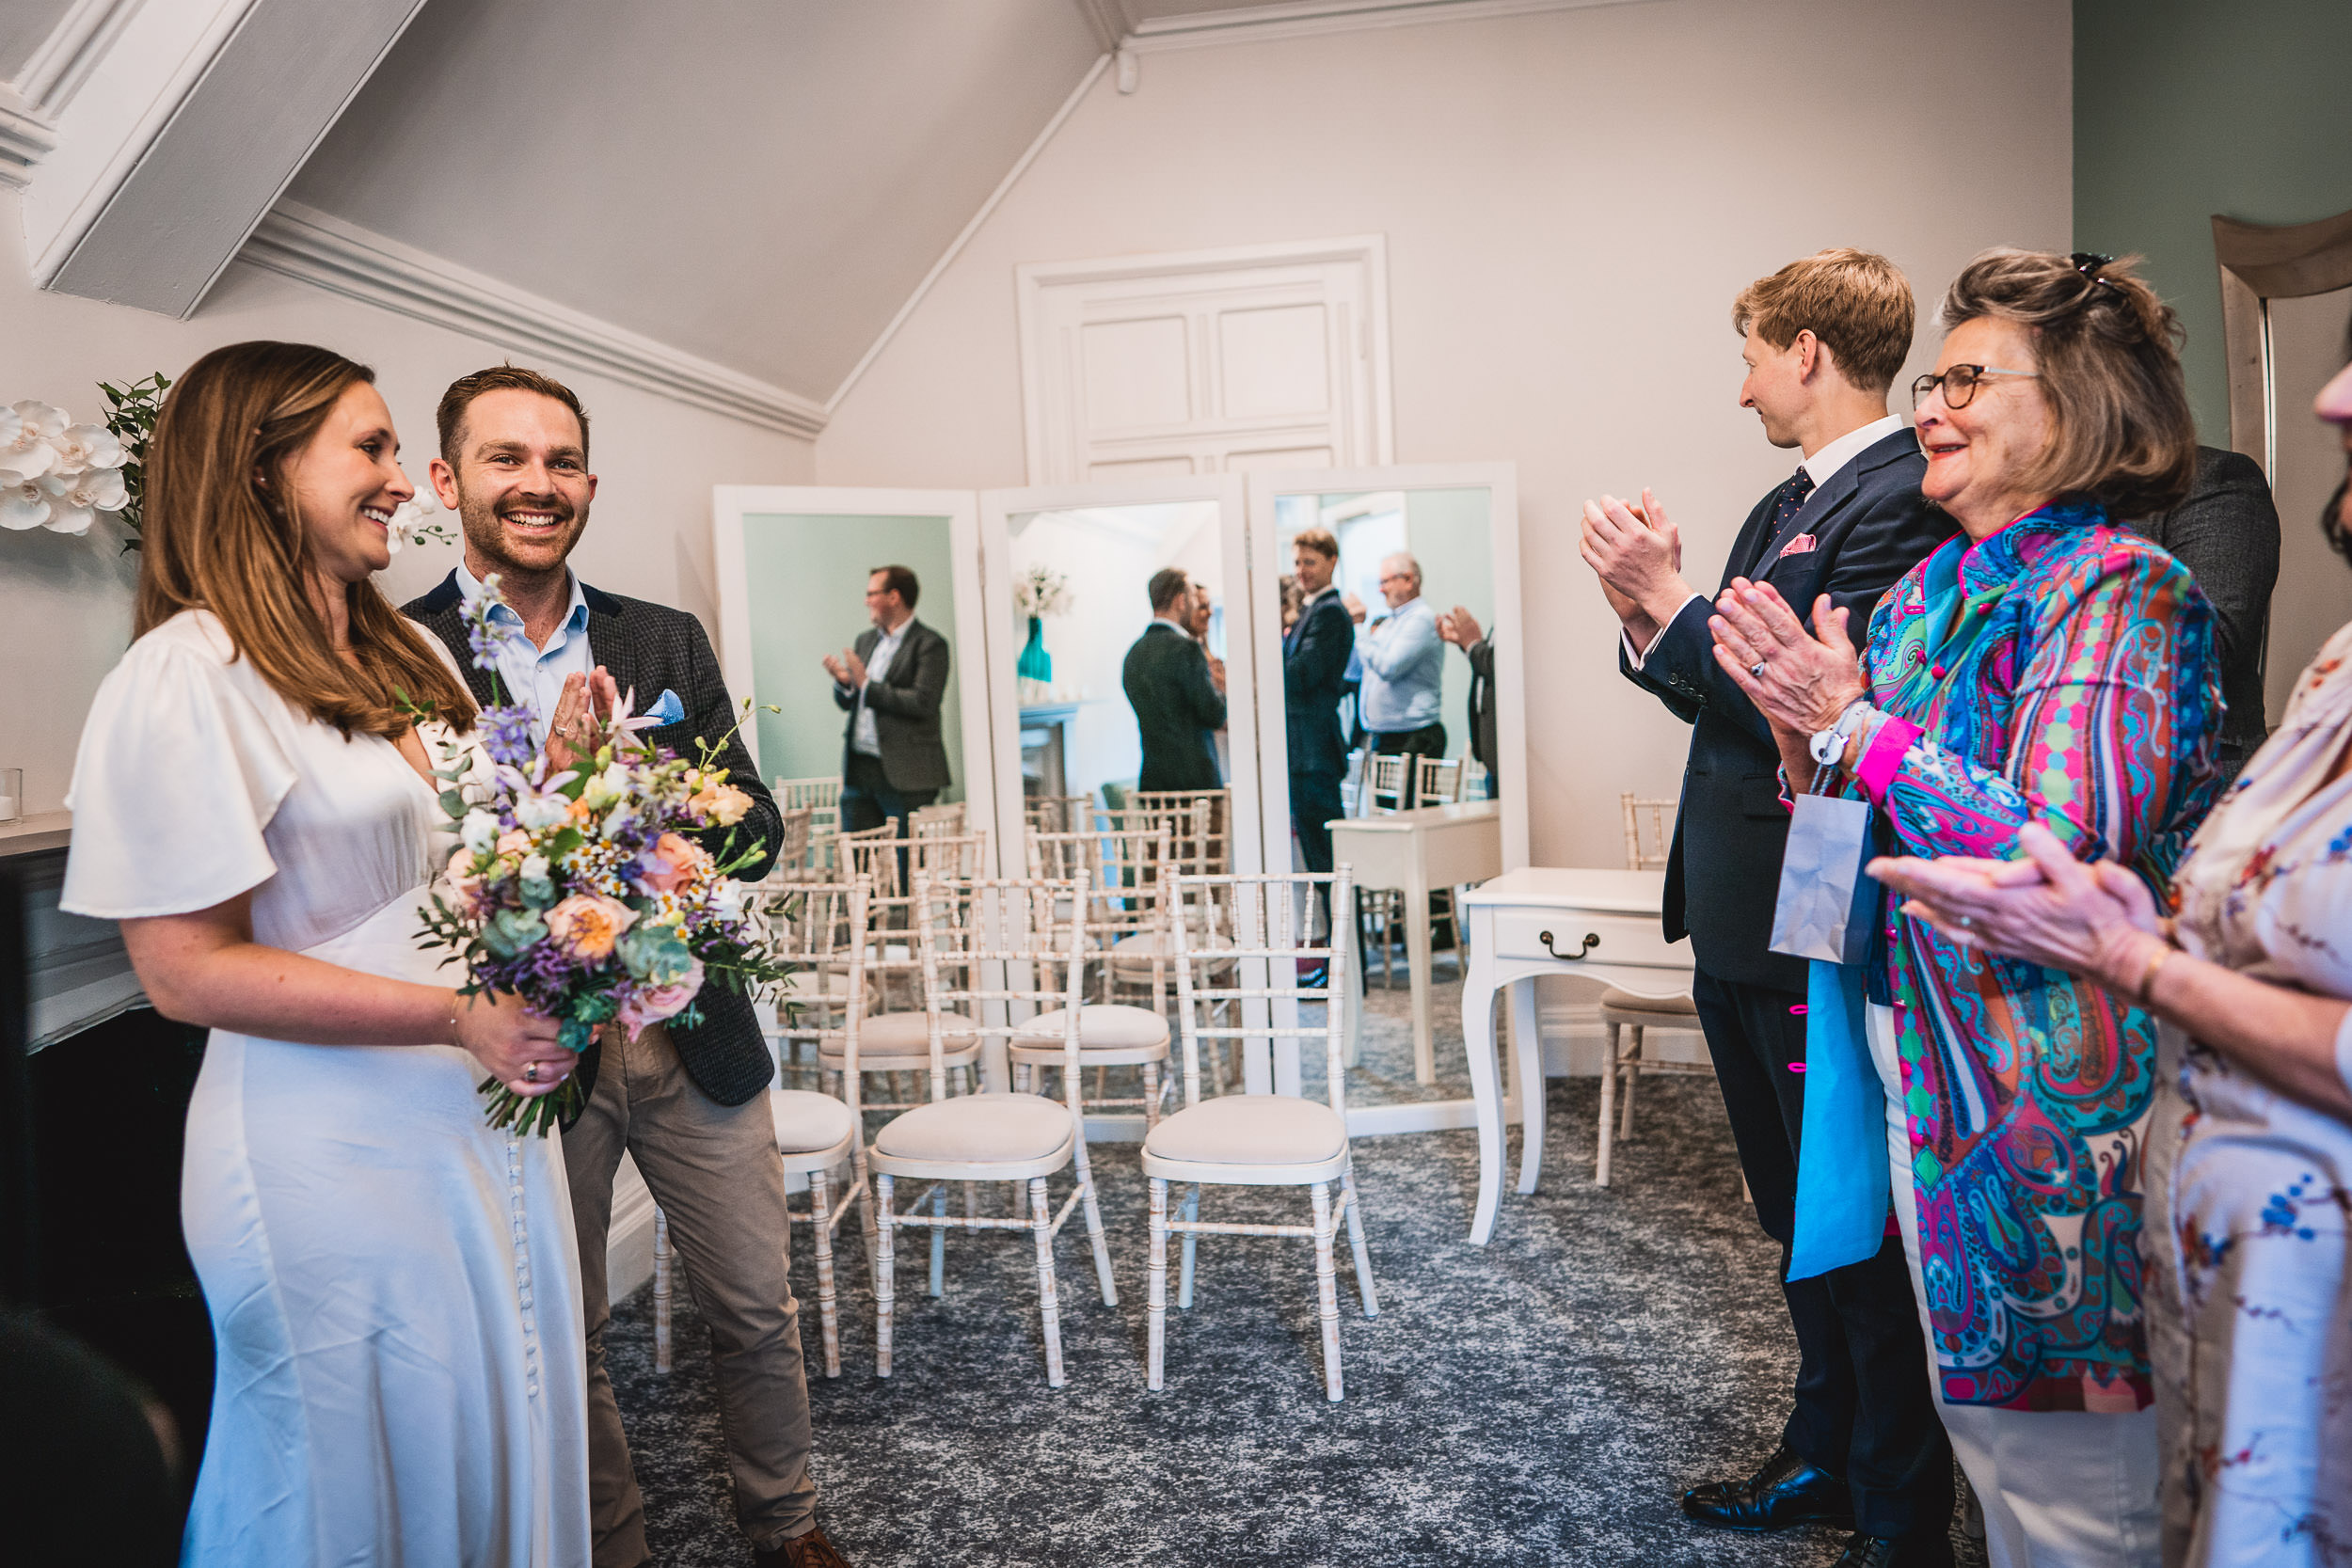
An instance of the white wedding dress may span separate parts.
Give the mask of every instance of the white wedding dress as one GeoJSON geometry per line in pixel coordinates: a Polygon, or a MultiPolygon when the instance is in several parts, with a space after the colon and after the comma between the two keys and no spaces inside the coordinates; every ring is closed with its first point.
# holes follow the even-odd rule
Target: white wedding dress
{"type": "MultiPolygon", "coordinates": [[[[183,1560],[240,1568],[583,1566],[590,1560],[582,1319],[574,1229],[559,1137],[518,1138],[485,1126],[478,1064],[456,1046],[351,1047],[283,1042],[213,1030],[188,1114],[183,1192],[184,1231],[215,1329],[218,1371],[183,1560]]],[[[101,687],[83,733],[70,803],[75,818],[63,907],[104,919],[196,911],[251,889],[254,940],[369,974],[450,984],[414,940],[434,868],[448,857],[432,789],[386,739],[342,735],[288,705],[242,660],[209,613],[184,612],[138,640],[101,687]]]]}

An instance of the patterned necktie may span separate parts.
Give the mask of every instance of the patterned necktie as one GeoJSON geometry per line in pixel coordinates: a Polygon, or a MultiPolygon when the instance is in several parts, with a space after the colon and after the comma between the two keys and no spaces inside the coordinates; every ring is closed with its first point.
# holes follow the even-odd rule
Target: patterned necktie
{"type": "Polygon", "coordinates": [[[1751,576],[1768,565],[1787,526],[1800,512],[1816,485],[1805,467],[1801,467],[1791,478],[1780,487],[1769,528],[1764,539],[1762,551],[1751,567],[1751,576]]]}

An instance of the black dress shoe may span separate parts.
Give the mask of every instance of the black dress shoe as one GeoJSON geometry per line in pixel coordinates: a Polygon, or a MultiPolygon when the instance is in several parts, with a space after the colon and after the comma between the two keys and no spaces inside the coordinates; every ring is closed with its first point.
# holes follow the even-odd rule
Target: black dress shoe
{"type": "Polygon", "coordinates": [[[1690,1489],[1680,1500],[1684,1513],[1695,1522],[1713,1528],[1749,1531],[1773,1531],[1800,1525],[1820,1525],[1851,1531],[1854,1526],[1850,1490],[1843,1479],[1809,1463],[1784,1443],[1753,1476],[1738,1481],[1710,1483],[1690,1489]]]}
{"type": "Polygon", "coordinates": [[[1920,1531],[1899,1537],[1875,1537],[1858,1531],[1850,1536],[1834,1568],[1952,1568],[1954,1556],[1947,1531],[1920,1531]]]}

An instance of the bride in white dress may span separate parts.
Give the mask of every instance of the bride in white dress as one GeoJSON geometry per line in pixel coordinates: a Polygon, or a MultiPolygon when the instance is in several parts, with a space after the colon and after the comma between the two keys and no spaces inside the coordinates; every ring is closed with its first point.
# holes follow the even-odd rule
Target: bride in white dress
{"type": "Polygon", "coordinates": [[[573,1069],[550,1024],[508,999],[466,1001],[414,939],[435,868],[448,858],[422,744],[400,712],[403,693],[470,725],[473,705],[444,651],[400,618],[368,578],[389,562],[389,515],[412,494],[373,373],[325,349],[247,342],[206,356],[172,389],[149,454],[136,641],[99,690],[82,738],[71,800],[76,824],[62,903],[78,913],[119,920],[140,979],[161,1011],[213,1029],[188,1116],[183,1223],[215,1331],[218,1374],[183,1560],[250,1568],[324,1564],[567,1568],[590,1561],[582,1329],[577,1250],[559,1140],[490,1131],[476,1085],[487,1072],[524,1094],[548,1092],[573,1069]]]}

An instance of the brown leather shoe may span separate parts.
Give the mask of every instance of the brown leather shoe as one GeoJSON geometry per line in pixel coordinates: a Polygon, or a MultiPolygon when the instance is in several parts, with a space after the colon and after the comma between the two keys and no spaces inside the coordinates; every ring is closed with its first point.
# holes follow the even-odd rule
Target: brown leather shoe
{"type": "Polygon", "coordinates": [[[757,1568],[851,1568],[847,1560],[818,1527],[801,1536],[790,1538],[774,1547],[755,1550],[755,1562],[757,1568]]]}

